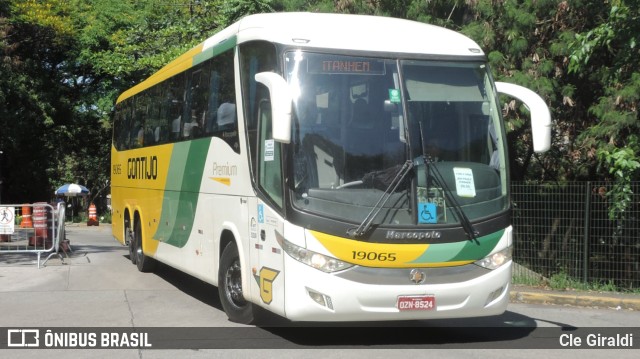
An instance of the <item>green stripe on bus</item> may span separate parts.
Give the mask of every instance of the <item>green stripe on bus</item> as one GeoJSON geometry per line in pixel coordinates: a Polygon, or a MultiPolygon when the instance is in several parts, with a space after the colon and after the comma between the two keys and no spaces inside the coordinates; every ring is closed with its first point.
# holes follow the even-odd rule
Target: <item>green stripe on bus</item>
{"type": "Polygon", "coordinates": [[[457,256],[453,257],[450,261],[478,260],[484,258],[494,249],[501,239],[505,231],[504,229],[476,239],[478,241],[465,241],[466,244],[463,249],[459,252],[457,256]]]}
{"type": "Polygon", "coordinates": [[[189,142],[180,142],[173,145],[172,150],[164,193],[161,214],[160,222],[157,230],[153,237],[155,239],[166,243],[170,240],[176,221],[178,209],[178,205],[180,201],[180,190],[183,177],[185,172],[184,168],[187,158],[189,146],[189,142]]]}
{"type": "Polygon", "coordinates": [[[426,251],[419,257],[415,259],[412,263],[438,263],[477,260],[482,259],[492,251],[498,243],[504,234],[504,229],[476,239],[478,241],[467,241],[451,243],[437,244],[430,245],[426,251]]]}
{"type": "Polygon", "coordinates": [[[182,248],[187,243],[192,229],[198,202],[200,188],[204,171],[204,166],[211,141],[210,138],[176,143],[174,146],[171,159],[163,202],[160,224],[154,238],[174,246],[182,248]]]}
{"type": "Polygon", "coordinates": [[[226,39],[210,48],[209,48],[194,56],[192,66],[195,66],[224,52],[232,48],[237,44],[237,40],[235,36],[226,39]]]}

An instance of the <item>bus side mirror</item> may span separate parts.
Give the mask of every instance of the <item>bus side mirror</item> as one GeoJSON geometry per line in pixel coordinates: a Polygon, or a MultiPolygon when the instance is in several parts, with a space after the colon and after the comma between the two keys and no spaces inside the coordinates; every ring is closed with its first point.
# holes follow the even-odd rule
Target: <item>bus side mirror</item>
{"type": "Polygon", "coordinates": [[[255,80],[260,83],[264,84],[268,89],[270,93],[272,114],[272,135],[274,140],[281,143],[290,143],[291,139],[291,123],[292,97],[290,89],[284,78],[277,74],[272,72],[262,72],[255,75],[255,80]]]}
{"type": "Polygon", "coordinates": [[[498,92],[518,99],[524,103],[531,113],[531,123],[533,139],[533,145],[534,151],[539,153],[547,151],[550,147],[551,135],[551,115],[548,107],[542,98],[534,92],[524,87],[513,84],[501,82],[494,83],[498,92]]]}

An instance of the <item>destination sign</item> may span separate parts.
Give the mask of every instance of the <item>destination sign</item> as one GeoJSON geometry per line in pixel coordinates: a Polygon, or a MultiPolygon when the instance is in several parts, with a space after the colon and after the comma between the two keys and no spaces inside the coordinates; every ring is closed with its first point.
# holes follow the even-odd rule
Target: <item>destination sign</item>
{"type": "Polygon", "coordinates": [[[384,60],[380,60],[368,58],[364,58],[344,56],[335,56],[317,55],[308,58],[307,67],[308,73],[319,74],[345,74],[378,75],[385,75],[385,65],[384,60]]]}

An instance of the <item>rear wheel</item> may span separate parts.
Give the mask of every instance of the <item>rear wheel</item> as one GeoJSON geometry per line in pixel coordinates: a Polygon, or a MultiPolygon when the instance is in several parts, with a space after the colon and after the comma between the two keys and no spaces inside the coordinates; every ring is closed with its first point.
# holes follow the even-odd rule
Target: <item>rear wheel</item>
{"type": "Polygon", "coordinates": [[[237,246],[234,242],[230,242],[224,248],[221,258],[218,282],[219,294],[222,306],[229,319],[234,322],[245,324],[250,324],[254,322],[254,308],[253,304],[245,300],[242,285],[242,273],[237,246]]]}
{"type": "Polygon", "coordinates": [[[129,251],[129,257],[132,264],[136,264],[136,246],[133,232],[130,225],[130,224],[129,220],[125,221],[125,240],[128,245],[129,251]]]}
{"type": "Polygon", "coordinates": [[[139,271],[142,272],[152,272],[155,268],[156,263],[154,259],[145,255],[143,251],[142,231],[140,221],[136,219],[134,226],[134,239],[133,241],[135,245],[134,247],[135,249],[135,262],[139,271]]]}

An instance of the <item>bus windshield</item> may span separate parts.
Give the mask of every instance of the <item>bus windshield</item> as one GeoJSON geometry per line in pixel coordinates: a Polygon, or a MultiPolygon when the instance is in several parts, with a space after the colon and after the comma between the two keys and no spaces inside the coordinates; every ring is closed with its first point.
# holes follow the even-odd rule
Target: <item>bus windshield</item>
{"type": "Polygon", "coordinates": [[[457,205],[471,221],[490,216],[506,209],[508,205],[504,132],[490,75],[485,63],[362,57],[295,51],[286,54],[286,76],[294,94],[294,118],[289,160],[289,174],[294,205],[303,211],[359,224],[371,212],[386,191],[391,192],[374,222],[381,225],[457,225],[461,220],[452,207],[457,205]],[[408,160],[412,169],[400,182],[389,187],[408,160]]]}

